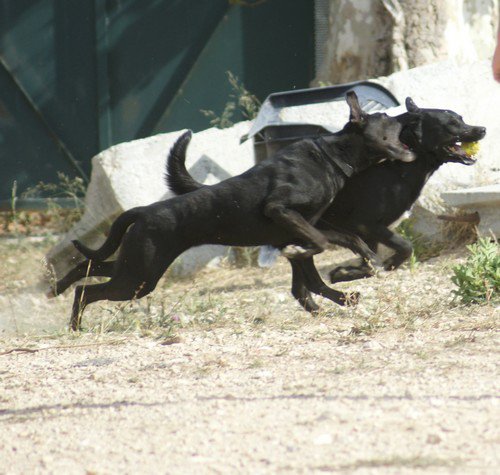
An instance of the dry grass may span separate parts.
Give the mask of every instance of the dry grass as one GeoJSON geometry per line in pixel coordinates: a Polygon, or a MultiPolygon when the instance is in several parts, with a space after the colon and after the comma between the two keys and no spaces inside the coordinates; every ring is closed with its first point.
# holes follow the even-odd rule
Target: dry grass
{"type": "MultiPolygon", "coordinates": [[[[312,317],[301,309],[290,294],[290,271],[287,261],[281,258],[273,268],[243,267],[238,269],[225,262],[220,268],[206,269],[191,279],[173,279],[167,275],[160,282],[154,293],[141,300],[119,303],[100,302],[87,307],[83,322],[85,331],[94,334],[121,333],[147,336],[170,337],[194,329],[227,328],[234,332],[261,331],[271,328],[286,332],[306,327],[320,327],[323,323],[345,343],[371,337],[380,332],[397,330],[410,333],[431,328],[446,328],[452,331],[476,331],[494,328],[495,307],[489,306],[460,306],[452,297],[451,267],[462,259],[464,248],[458,248],[411,268],[406,268],[362,281],[337,285],[339,289],[360,291],[363,297],[359,306],[352,308],[342,308],[320,297],[315,297],[322,307],[318,316],[312,317]]],[[[72,291],[50,302],[45,299],[42,292],[46,287],[39,283],[44,274],[43,259],[54,240],[47,238],[38,240],[20,238],[0,241],[0,291],[3,296],[1,314],[5,331],[23,333],[64,333],[71,306],[72,291]],[[32,332],[26,313],[36,312],[32,332]],[[23,298],[27,299],[26,306],[18,304],[23,298]],[[7,313],[10,323],[5,323],[7,313]]],[[[352,256],[348,251],[338,250],[324,253],[317,260],[318,269],[326,272],[332,264],[352,256]]]]}

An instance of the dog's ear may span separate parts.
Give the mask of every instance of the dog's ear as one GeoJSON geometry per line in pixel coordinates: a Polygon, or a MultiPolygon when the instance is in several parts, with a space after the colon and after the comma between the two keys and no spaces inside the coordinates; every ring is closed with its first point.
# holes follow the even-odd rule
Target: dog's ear
{"type": "Polygon", "coordinates": [[[349,121],[355,123],[363,123],[366,116],[366,113],[362,110],[357,97],[356,93],[353,91],[349,91],[346,95],[346,100],[349,106],[350,110],[350,114],[349,121]]]}
{"type": "Polygon", "coordinates": [[[412,148],[417,148],[422,144],[423,138],[423,119],[421,114],[410,113],[405,115],[406,119],[403,123],[403,127],[400,136],[400,140],[412,148]]]}
{"type": "Polygon", "coordinates": [[[419,107],[415,104],[411,97],[407,97],[405,103],[407,111],[410,112],[416,113],[420,111],[419,107]]]}

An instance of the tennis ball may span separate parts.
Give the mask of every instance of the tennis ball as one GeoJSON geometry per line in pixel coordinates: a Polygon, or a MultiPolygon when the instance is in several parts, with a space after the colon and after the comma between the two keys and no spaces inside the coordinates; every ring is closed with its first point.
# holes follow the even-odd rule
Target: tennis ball
{"type": "Polygon", "coordinates": [[[462,150],[463,149],[467,155],[471,157],[475,156],[479,152],[480,146],[479,142],[475,141],[477,142],[463,142],[461,146],[462,150]]]}

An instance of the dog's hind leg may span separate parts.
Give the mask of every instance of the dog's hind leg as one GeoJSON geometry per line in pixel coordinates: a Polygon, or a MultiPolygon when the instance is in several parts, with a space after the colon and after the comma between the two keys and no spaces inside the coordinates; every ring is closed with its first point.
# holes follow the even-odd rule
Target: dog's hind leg
{"type": "Polygon", "coordinates": [[[77,281],[83,278],[100,276],[105,277],[112,277],[115,261],[108,261],[102,262],[90,260],[86,260],[80,263],[67,273],[64,277],[57,281],[47,295],[50,298],[61,294],[70,286],[77,281]]]}
{"type": "Polygon", "coordinates": [[[75,292],[70,323],[71,329],[75,331],[80,329],[82,314],[86,306],[91,303],[102,300],[118,301],[131,300],[135,298],[140,298],[153,291],[157,283],[145,282],[139,283],[130,279],[125,283],[123,279],[117,280],[113,278],[105,283],[89,285],[90,286],[79,285],[75,288],[75,292]]]}
{"type": "Polygon", "coordinates": [[[356,305],[359,300],[359,292],[344,293],[331,288],[326,285],[321,278],[314,264],[313,259],[305,259],[300,262],[302,275],[304,276],[306,288],[314,294],[320,295],[340,305],[356,305]]]}
{"type": "Polygon", "coordinates": [[[75,294],[70,322],[71,327],[74,331],[80,327],[81,317],[83,311],[88,304],[101,300],[121,301],[141,298],[153,291],[161,277],[176,257],[186,249],[183,245],[174,245],[169,249],[165,249],[165,241],[168,241],[169,236],[161,235],[150,236],[141,224],[136,224],[125,237],[118,257],[114,265],[112,278],[108,282],[87,286],[78,285],[75,289],[75,294]]]}
{"type": "MultiPolygon", "coordinates": [[[[288,259],[292,269],[292,287],[291,292],[294,297],[307,312],[314,313],[319,310],[319,306],[315,302],[306,286],[306,278],[304,275],[302,268],[302,261],[294,259],[288,259]]],[[[311,257],[306,260],[312,259],[311,257]]]]}
{"type": "Polygon", "coordinates": [[[82,285],[78,285],[75,289],[75,293],[70,324],[72,330],[77,330],[80,328],[81,318],[83,311],[88,304],[101,300],[122,301],[142,298],[154,290],[158,281],[166,269],[176,256],[171,259],[159,262],[160,265],[146,272],[142,269],[137,268],[135,273],[130,271],[134,264],[126,259],[118,260],[114,265],[113,272],[113,276],[108,282],[86,286],[82,285]]]}

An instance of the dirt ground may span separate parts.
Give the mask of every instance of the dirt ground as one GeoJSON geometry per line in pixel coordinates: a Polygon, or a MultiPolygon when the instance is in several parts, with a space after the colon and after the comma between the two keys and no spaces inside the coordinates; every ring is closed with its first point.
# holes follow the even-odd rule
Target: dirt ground
{"type": "MultiPolygon", "coordinates": [[[[416,266],[363,281],[337,286],[362,292],[361,304],[355,308],[341,308],[319,298],[323,311],[314,318],[302,311],[289,294],[290,272],[284,259],[271,269],[222,267],[204,270],[191,280],[164,279],[151,298],[124,304],[100,303],[89,307],[84,316],[85,331],[74,335],[65,330],[71,306],[71,292],[52,301],[43,298],[44,285],[39,283],[43,257],[51,240],[0,240],[0,473],[106,474],[111,473],[229,474],[320,473],[393,474],[425,473],[500,474],[500,446],[498,309],[491,306],[462,306],[452,300],[451,266],[465,258],[462,248],[416,266]]],[[[332,263],[351,256],[348,252],[325,252],[317,262],[324,273],[332,263]]]]}

